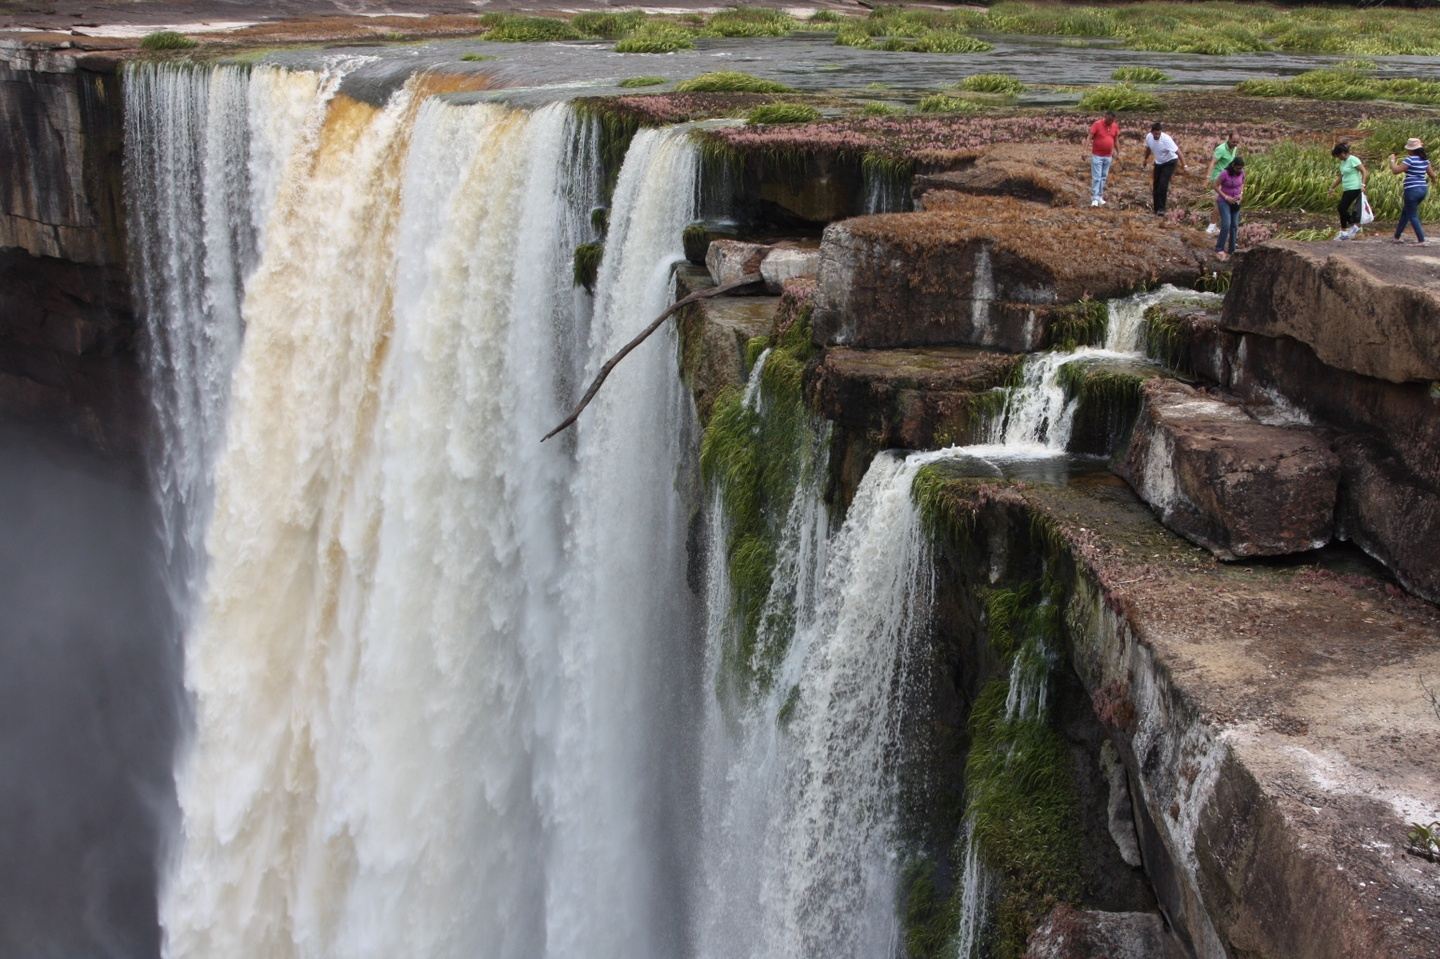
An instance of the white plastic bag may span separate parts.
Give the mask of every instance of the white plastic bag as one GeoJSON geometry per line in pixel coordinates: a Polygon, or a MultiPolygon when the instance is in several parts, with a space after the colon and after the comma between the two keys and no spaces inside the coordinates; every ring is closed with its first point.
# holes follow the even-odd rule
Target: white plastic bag
{"type": "Polygon", "coordinates": [[[1371,223],[1376,219],[1374,213],[1368,199],[1368,195],[1363,192],[1360,199],[1360,225],[1367,225],[1371,223]]]}

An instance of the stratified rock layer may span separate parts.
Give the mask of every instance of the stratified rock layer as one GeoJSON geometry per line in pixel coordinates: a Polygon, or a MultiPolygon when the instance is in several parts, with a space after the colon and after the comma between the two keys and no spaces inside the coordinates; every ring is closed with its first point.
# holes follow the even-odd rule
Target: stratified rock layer
{"type": "Polygon", "coordinates": [[[1360,242],[1337,249],[1334,245],[1276,242],[1246,252],[1224,306],[1223,323],[1229,329],[1275,337],[1289,337],[1309,346],[1323,363],[1333,368],[1397,383],[1440,380],[1440,251],[1360,242]]]}
{"type": "Polygon", "coordinates": [[[1119,471],[1168,527],[1225,559],[1294,553],[1323,546],[1332,537],[1340,468],[1325,439],[1313,430],[1270,426],[1252,420],[1238,404],[1216,400],[1178,382],[1156,379],[1143,385],[1141,411],[1119,471]]]}
{"type": "Polygon", "coordinates": [[[1024,352],[1039,349],[1046,341],[1046,324],[1057,309],[1084,299],[1116,297],[1147,283],[1172,282],[1189,285],[1203,269],[1204,245],[1195,231],[1177,230],[1142,214],[1102,210],[1057,209],[1006,197],[964,197],[943,211],[859,217],[829,226],[823,237],[815,319],[816,342],[871,348],[931,345],[969,345],[1024,352]]]}

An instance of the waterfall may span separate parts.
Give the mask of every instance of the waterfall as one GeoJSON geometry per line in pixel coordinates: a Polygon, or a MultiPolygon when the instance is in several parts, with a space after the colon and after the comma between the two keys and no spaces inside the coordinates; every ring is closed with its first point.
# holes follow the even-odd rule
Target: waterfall
{"type": "MultiPolygon", "coordinates": [[[[731,697],[721,672],[731,667],[723,650],[735,634],[725,589],[723,553],[713,545],[707,656],[710,699],[704,737],[705,769],[697,954],[708,959],[728,957],[888,956],[900,946],[896,912],[898,783],[903,746],[915,731],[904,726],[921,659],[914,654],[930,611],[933,583],[926,537],[909,489],[917,470],[942,453],[900,458],[884,453],[873,462],[839,531],[826,540],[823,506],[824,465],[803,474],[781,533],[773,590],[797,590],[793,616],[778,621],[790,631],[783,658],[768,683],[759,681],[731,697]]],[[[719,497],[712,506],[712,527],[725,524],[719,497]]],[[[764,392],[751,390],[746,400],[763,408],[764,392]]]]}
{"type": "Polygon", "coordinates": [[[144,323],[144,355],[159,448],[153,470],[168,566],[167,581],[178,616],[183,623],[203,570],[203,537],[211,505],[213,467],[222,437],[230,380],[241,337],[240,303],[245,279],[255,267],[275,187],[287,165],[301,161],[342,71],[321,74],[228,66],[207,70],[181,64],[134,64],[125,70],[125,188],[138,308],[144,323]]]}
{"type": "Polygon", "coordinates": [[[543,445],[537,440],[573,400],[577,383],[667,304],[684,226],[694,218],[696,151],[684,131],[640,132],[621,171],[594,305],[571,285],[571,252],[593,236],[590,213],[601,200],[596,128],[559,103],[530,112],[447,101],[414,76],[380,108],[336,94],[342,68],[318,75],[265,69],[144,67],[131,73],[130,211],[152,338],[162,489],[182,548],[209,561],[186,644],[186,683],[196,707],[194,742],[176,770],[183,832],[160,899],[168,957],[491,956],[495,957],[676,956],[684,939],[683,838],[693,771],[685,727],[688,637],[695,629],[685,563],[693,410],[676,372],[674,333],[658,336],[627,359],[571,435],[543,445]]]}

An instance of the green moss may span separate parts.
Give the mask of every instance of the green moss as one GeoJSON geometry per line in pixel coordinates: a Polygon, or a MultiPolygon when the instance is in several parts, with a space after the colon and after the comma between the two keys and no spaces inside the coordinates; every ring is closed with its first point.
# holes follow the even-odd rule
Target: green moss
{"type": "Polygon", "coordinates": [[[750,338],[746,343],[745,352],[745,368],[748,375],[764,351],[769,347],[770,341],[769,337],[763,335],[750,338]]]}
{"type": "Polygon", "coordinates": [[[946,543],[953,547],[964,542],[970,532],[972,516],[969,510],[960,508],[958,499],[949,490],[955,476],[953,464],[941,460],[921,466],[912,481],[911,496],[916,505],[922,524],[930,538],[937,543],[946,543]]]}
{"type": "Polygon", "coordinates": [[[197,40],[174,31],[163,30],[151,33],[143,37],[140,42],[141,49],[152,52],[169,51],[195,48],[198,44],[197,40]]]}
{"type": "Polygon", "coordinates": [[[605,184],[602,201],[608,203],[631,142],[642,125],[637,114],[616,108],[612,98],[598,97],[584,97],[571,101],[572,109],[581,116],[599,125],[598,147],[605,178],[605,184]]]}
{"type": "Polygon", "coordinates": [[[694,47],[694,33],[687,29],[674,24],[661,21],[649,21],[617,42],[615,46],[616,52],[624,53],[663,54],[694,47]]]}
{"type": "Polygon", "coordinates": [[[777,721],[782,727],[787,726],[792,718],[800,700],[800,689],[798,684],[792,686],[787,694],[786,698],[777,713],[777,721]]]}
{"type": "Polygon", "coordinates": [[[1232,278],[1230,271],[1215,271],[1204,274],[1195,282],[1194,287],[1197,291],[1221,294],[1227,293],[1230,287],[1232,278]]]}
{"type": "Polygon", "coordinates": [[[1087,298],[1055,312],[1047,325],[1046,334],[1046,346],[1052,349],[1071,350],[1083,345],[1097,345],[1104,342],[1108,324],[1108,306],[1104,301],[1087,298]]]}
{"type": "Polygon", "coordinates": [[[1180,369],[1184,343],[1182,338],[1180,317],[1171,309],[1162,304],[1147,308],[1142,321],[1142,339],[1144,351],[1150,358],[1172,369],[1180,369]]]}
{"type": "Polygon", "coordinates": [[[662,85],[668,82],[664,76],[640,76],[627,78],[621,81],[618,85],[622,88],[639,88],[662,85]]]}
{"type": "Polygon", "coordinates": [[[678,83],[675,89],[679,92],[737,92],[760,93],[780,93],[789,92],[790,88],[778,82],[766,80],[746,73],[735,71],[718,71],[703,74],[678,83]]]}
{"type": "Polygon", "coordinates": [[[943,895],[939,888],[936,863],[928,857],[918,857],[904,869],[901,881],[903,899],[901,911],[906,959],[944,959],[952,955],[959,922],[959,907],[956,897],[943,895]]]}
{"type": "Polygon", "coordinates": [[[804,367],[809,350],[808,310],[778,336],[754,338],[747,343],[747,362],[753,364],[767,346],[772,348],[760,373],[759,387],[765,403],[746,409],[740,388],[728,387],[717,396],[701,442],[701,473],[707,484],[719,490],[727,519],[726,546],[737,637],[734,648],[725,650],[726,674],[746,685],[767,685],[785,651],[792,629],[794,612],[782,589],[771,598],[777,542],[801,477],[814,464],[814,428],[802,394],[804,367]]]}
{"type": "Polygon", "coordinates": [[[990,931],[990,954],[1000,959],[1020,959],[1030,933],[1051,908],[1080,894],[1078,806],[1066,743],[1056,730],[1040,719],[1006,719],[1007,680],[999,677],[985,685],[970,713],[969,726],[972,745],[966,762],[967,812],[980,858],[998,879],[999,890],[990,931]]]}
{"type": "Polygon", "coordinates": [[[748,124],[788,124],[812,122],[820,118],[820,112],[807,104],[778,102],[776,103],[763,104],[752,109],[745,115],[748,124]]]}
{"type": "Polygon", "coordinates": [[[575,285],[582,286],[588,291],[593,292],[599,268],[603,255],[603,243],[593,242],[580,245],[576,247],[573,259],[573,277],[575,285]]]}
{"type": "Polygon", "coordinates": [[[1076,404],[1071,429],[1072,439],[1086,452],[1109,453],[1129,431],[1139,412],[1141,401],[1141,388],[1147,377],[1127,370],[1110,368],[1084,361],[1077,361],[1062,366],[1057,375],[1058,384],[1076,404]]]}
{"type": "Polygon", "coordinates": [[[598,234],[603,236],[608,232],[609,216],[609,209],[603,206],[592,209],[590,220],[592,229],[598,234]]]}

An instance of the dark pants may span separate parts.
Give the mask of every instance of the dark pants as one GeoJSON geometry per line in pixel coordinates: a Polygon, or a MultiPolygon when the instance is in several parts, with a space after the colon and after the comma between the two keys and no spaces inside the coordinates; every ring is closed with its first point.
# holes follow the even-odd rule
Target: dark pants
{"type": "Polygon", "coordinates": [[[1360,199],[1362,195],[1362,189],[1344,190],[1340,197],[1338,208],[1341,229],[1360,225],[1360,199]]]}
{"type": "Polygon", "coordinates": [[[1419,241],[1424,243],[1425,237],[1418,212],[1422,201],[1427,197],[1428,187],[1423,186],[1405,190],[1403,194],[1403,208],[1400,220],[1395,231],[1395,239],[1400,239],[1407,225],[1412,225],[1419,241]]]}
{"type": "Polygon", "coordinates": [[[1178,159],[1162,164],[1155,164],[1153,171],[1153,209],[1156,214],[1164,214],[1166,210],[1169,186],[1178,164],[1178,159]]]}
{"type": "Polygon", "coordinates": [[[1235,253],[1240,215],[1240,205],[1218,199],[1217,206],[1219,229],[1215,249],[1217,253],[1224,252],[1231,254],[1235,253]]]}

